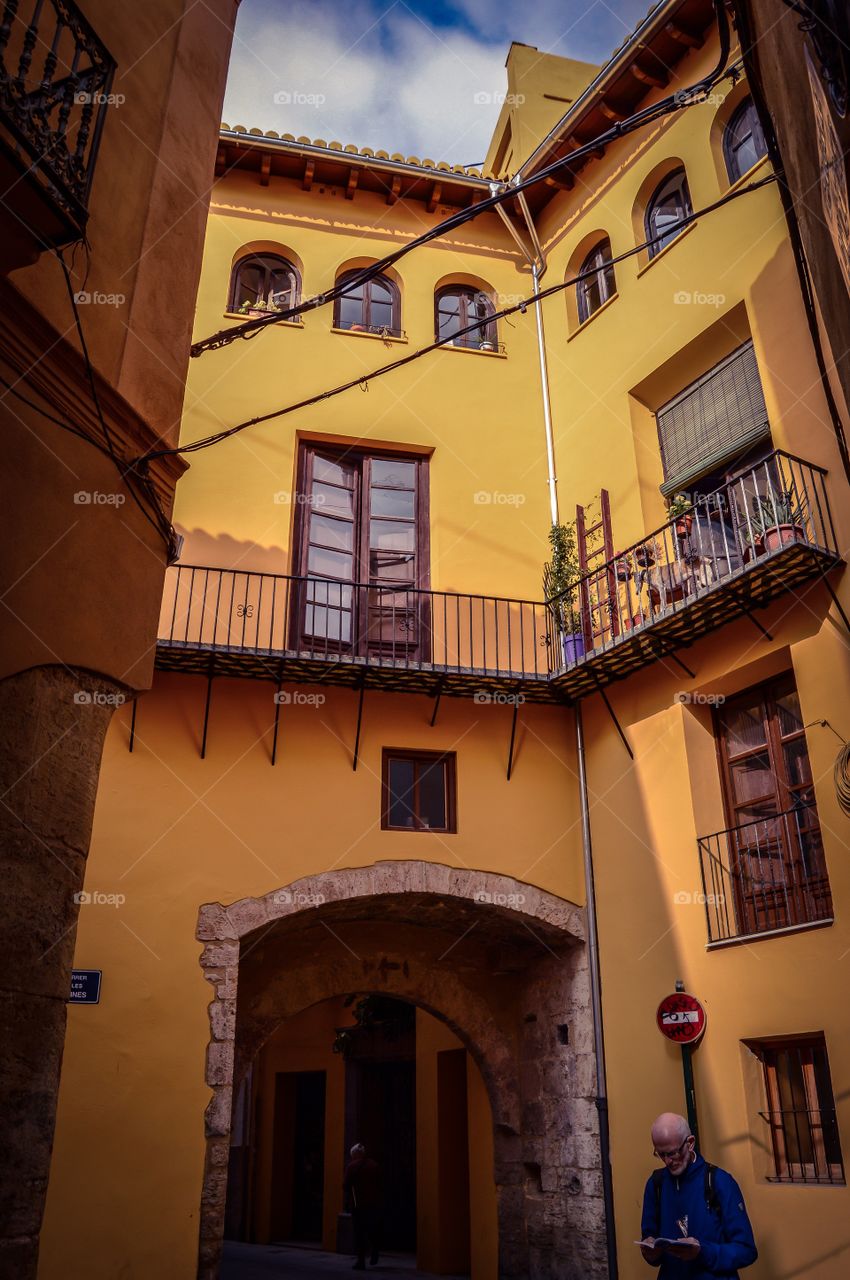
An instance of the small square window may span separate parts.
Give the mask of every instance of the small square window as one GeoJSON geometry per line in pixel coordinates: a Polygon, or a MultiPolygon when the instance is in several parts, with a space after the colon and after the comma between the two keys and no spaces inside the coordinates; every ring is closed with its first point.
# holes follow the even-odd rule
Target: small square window
{"type": "Polygon", "coordinates": [[[760,1113],[768,1127],[771,1147],[773,1172],[767,1176],[769,1181],[803,1183],[844,1184],[845,1176],[825,1039],[822,1033],[780,1040],[748,1041],[747,1045],[760,1061],[764,1072],[766,1110],[760,1113]]]}
{"type": "Polygon", "coordinates": [[[415,752],[398,749],[385,749],[383,755],[383,781],[382,828],[391,830],[456,832],[456,774],[454,753],[415,752]]]}

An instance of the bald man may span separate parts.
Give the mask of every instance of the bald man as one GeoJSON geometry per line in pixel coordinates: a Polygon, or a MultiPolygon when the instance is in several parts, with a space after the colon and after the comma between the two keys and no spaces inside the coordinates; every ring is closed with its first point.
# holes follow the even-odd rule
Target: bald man
{"type": "Polygon", "coordinates": [[[663,1113],[650,1128],[654,1155],[663,1162],[663,1168],[656,1170],[647,1182],[644,1196],[640,1245],[642,1256],[651,1265],[660,1267],[660,1280],[704,1280],[709,1277],[723,1277],[727,1280],[736,1280],[739,1268],[752,1264],[758,1256],[753,1234],[740,1189],[730,1174],[707,1163],[695,1150],[695,1139],[685,1118],[673,1113],[663,1113]]]}

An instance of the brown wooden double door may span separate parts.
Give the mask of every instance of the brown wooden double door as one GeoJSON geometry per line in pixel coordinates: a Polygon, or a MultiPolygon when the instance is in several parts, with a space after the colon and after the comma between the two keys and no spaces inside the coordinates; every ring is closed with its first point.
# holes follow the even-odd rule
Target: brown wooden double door
{"type": "Polygon", "coordinates": [[[427,459],[408,455],[396,457],[307,447],[302,450],[298,494],[297,559],[299,579],[294,594],[292,647],[319,655],[339,653],[372,654],[407,661],[421,661],[427,644],[427,595],[422,591],[428,580],[427,459]]]}
{"type": "Polygon", "coordinates": [[[727,701],[716,713],[718,742],[727,808],[729,876],[740,933],[754,933],[831,918],[832,903],[815,800],[811,768],[797,691],[790,673],[727,701]]]}

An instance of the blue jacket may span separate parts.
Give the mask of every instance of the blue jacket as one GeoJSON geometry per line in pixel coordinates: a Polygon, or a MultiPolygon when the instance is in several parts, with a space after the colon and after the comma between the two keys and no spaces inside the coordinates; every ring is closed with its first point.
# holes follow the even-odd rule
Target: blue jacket
{"type": "Polygon", "coordinates": [[[717,1168],[713,1174],[714,1190],[720,1209],[719,1213],[707,1207],[705,1191],[705,1161],[699,1154],[680,1178],[676,1178],[666,1168],[661,1182],[660,1219],[657,1210],[657,1197],[652,1178],[646,1184],[641,1225],[641,1237],[664,1237],[674,1239],[687,1235],[700,1241],[700,1255],[691,1262],[665,1255],[660,1263],[660,1280],[703,1280],[710,1277],[736,1278],[739,1268],[752,1264],[758,1255],[742,1194],[735,1180],[724,1170],[717,1168]],[[687,1216],[687,1231],[680,1230],[678,1223],[687,1216]]]}

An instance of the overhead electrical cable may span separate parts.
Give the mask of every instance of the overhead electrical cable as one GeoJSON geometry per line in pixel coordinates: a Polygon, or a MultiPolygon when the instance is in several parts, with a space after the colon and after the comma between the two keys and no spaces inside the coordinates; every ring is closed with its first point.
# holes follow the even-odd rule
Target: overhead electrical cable
{"type": "MultiPolygon", "coordinates": [[[[369,383],[417,360],[471,332],[480,331],[482,321],[477,321],[407,355],[337,386],[288,405],[251,418],[216,433],[174,448],[153,450],[141,456],[132,464],[142,467],[157,458],[198,452],[232,437],[249,428],[311,406],[339,395],[357,386],[367,388],[369,383]]],[[[487,324],[525,311],[534,304],[557,294],[598,273],[598,268],[592,268],[581,272],[567,280],[531,294],[518,303],[487,316],[487,324]]],[[[680,220],[677,224],[681,231],[688,225],[724,206],[774,182],[774,174],[763,178],[728,193],[714,202],[680,220]]],[[[669,230],[605,261],[607,266],[613,266],[669,238],[669,230]]]]}
{"type": "Polygon", "coordinates": [[[344,283],[278,312],[252,319],[218,332],[193,344],[190,355],[197,357],[208,351],[219,349],[238,339],[250,340],[267,327],[296,317],[325,305],[358,289],[417,248],[446,235],[478,216],[512,199],[586,156],[655,120],[698,103],[722,79],[730,77],[735,81],[740,73],[738,64],[729,69],[730,31],[724,0],[713,0],[720,41],[720,55],[714,70],[690,87],[679,90],[629,116],[526,179],[515,179],[471,207],[461,210],[375,263],[349,276],[344,283]]]}

